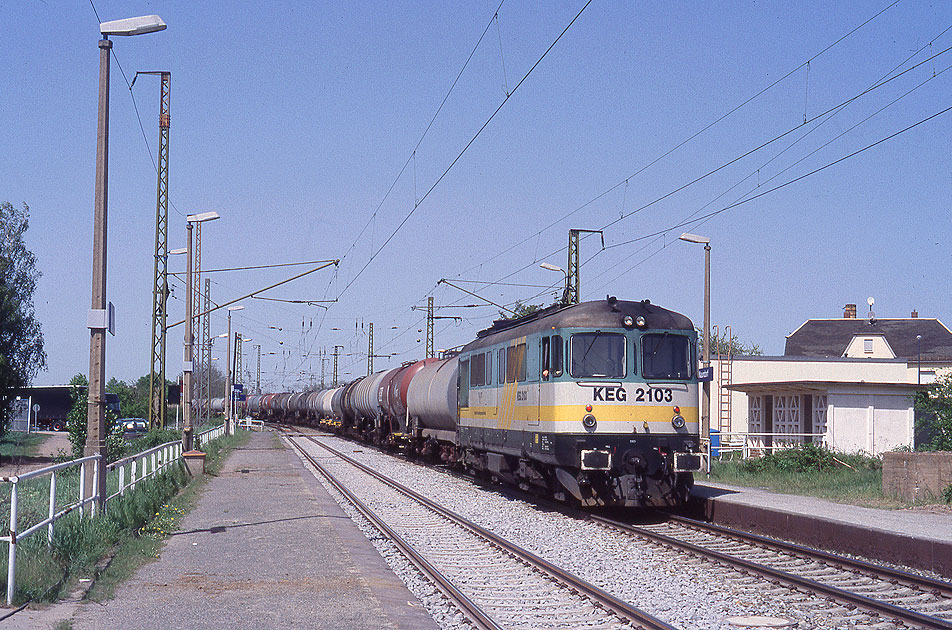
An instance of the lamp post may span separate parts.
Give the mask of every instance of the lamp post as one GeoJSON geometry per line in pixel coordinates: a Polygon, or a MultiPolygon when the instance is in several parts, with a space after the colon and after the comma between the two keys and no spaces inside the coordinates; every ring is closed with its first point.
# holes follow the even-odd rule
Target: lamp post
{"type": "Polygon", "coordinates": [[[185,347],[183,366],[183,390],[182,394],[184,402],[183,416],[184,424],[182,439],[184,452],[191,451],[193,444],[192,401],[193,348],[194,343],[192,322],[193,316],[193,281],[192,277],[193,267],[192,233],[194,224],[219,219],[219,215],[215,212],[206,212],[197,214],[187,215],[187,258],[186,283],[187,287],[186,296],[186,321],[184,341],[185,347]]]}
{"type": "Polygon", "coordinates": [[[243,310],[245,306],[239,305],[227,307],[228,315],[227,319],[228,321],[226,363],[225,407],[225,415],[226,433],[231,436],[234,433],[231,414],[232,386],[231,361],[231,316],[233,311],[243,310]]]}
{"type": "MultiPolygon", "coordinates": [[[[703,333],[702,362],[704,368],[710,368],[710,238],[689,233],[682,233],[679,239],[688,242],[704,245],[705,255],[703,333]]],[[[701,403],[701,438],[707,440],[710,446],[710,380],[703,381],[702,388],[703,392],[701,403]]],[[[710,464],[710,457],[708,457],[708,467],[710,464]]]]}
{"type": "Polygon", "coordinates": [[[105,370],[105,332],[108,326],[106,287],[109,115],[110,53],[113,46],[109,36],[131,36],[164,30],[166,25],[157,14],[100,23],[101,38],[98,44],[100,51],[96,165],[95,185],[91,303],[87,324],[90,332],[90,356],[88,386],[87,433],[84,455],[100,455],[94,471],[91,465],[85,464],[86,471],[82,499],[96,495],[96,507],[100,509],[105,506],[106,482],[105,370]]]}
{"type": "Polygon", "coordinates": [[[561,301],[561,305],[568,305],[569,302],[570,292],[568,277],[568,273],[563,269],[553,264],[545,262],[541,262],[539,266],[544,269],[552,271],[562,272],[565,277],[565,284],[561,301]]]}

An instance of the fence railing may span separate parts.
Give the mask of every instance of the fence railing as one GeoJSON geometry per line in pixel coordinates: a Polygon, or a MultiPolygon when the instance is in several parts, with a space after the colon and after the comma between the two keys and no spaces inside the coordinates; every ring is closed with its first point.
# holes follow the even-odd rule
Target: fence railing
{"type": "MultiPolygon", "coordinates": [[[[89,462],[98,462],[101,456],[97,454],[46,467],[14,476],[0,477],[0,483],[11,483],[9,534],[0,538],[0,542],[8,542],[7,592],[6,605],[12,605],[15,589],[16,550],[19,542],[43,528],[47,529],[47,542],[52,544],[55,521],[76,510],[83,514],[88,504],[94,516],[98,498],[98,465],[86,467],[89,462]],[[48,517],[18,532],[18,515],[20,484],[25,481],[46,476],[50,476],[48,517]],[[65,505],[57,505],[57,473],[79,467],[79,481],[76,500],[65,505]],[[87,468],[91,469],[93,477],[93,496],[84,496],[87,468]]],[[[108,488],[105,503],[134,489],[139,482],[154,476],[181,459],[182,447],[180,440],[157,446],[107,465],[106,474],[114,473],[116,490],[110,494],[108,488]]],[[[224,424],[199,433],[198,437],[202,446],[224,435],[224,424]]]]}
{"type": "Polygon", "coordinates": [[[237,426],[240,428],[253,431],[259,431],[263,430],[264,424],[263,420],[257,420],[249,418],[243,418],[238,421],[237,426]]]}
{"type": "Polygon", "coordinates": [[[722,455],[726,453],[740,452],[744,459],[755,456],[773,453],[777,451],[801,446],[807,442],[823,443],[826,433],[763,433],[741,432],[720,432],[720,446],[716,445],[712,448],[722,455]]]}

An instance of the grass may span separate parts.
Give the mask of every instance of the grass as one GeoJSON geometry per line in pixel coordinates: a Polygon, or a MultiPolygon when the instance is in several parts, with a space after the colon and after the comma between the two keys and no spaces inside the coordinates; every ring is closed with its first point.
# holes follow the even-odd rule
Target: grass
{"type": "Polygon", "coordinates": [[[889,508],[907,507],[901,501],[884,496],[882,489],[882,463],[878,458],[836,453],[815,445],[807,444],[800,448],[783,450],[757,459],[713,461],[711,479],[718,482],[743,486],[760,487],[776,492],[818,497],[838,502],[872,507],[889,508]]]}
{"type": "MultiPolygon", "coordinates": [[[[103,576],[108,576],[99,591],[106,593],[144,562],[156,557],[166,535],[176,528],[179,520],[192,504],[204,479],[196,479],[192,484],[183,464],[169,466],[166,472],[138,483],[135,489],[110,501],[105,517],[95,518],[72,513],[57,521],[52,544],[48,544],[45,532],[40,531],[19,542],[17,550],[17,584],[15,601],[54,601],[64,595],[77,578],[96,575],[96,564],[112,550],[116,553],[103,576]],[[187,485],[186,492],[178,492],[187,485]]],[[[20,530],[45,518],[49,507],[49,477],[20,482],[17,525],[20,530]]],[[[245,440],[248,436],[240,434],[207,444],[208,462],[206,469],[213,474],[220,467],[226,451],[245,440]]],[[[57,474],[57,499],[58,509],[77,497],[79,488],[78,470],[57,474]]],[[[9,528],[10,483],[0,486],[0,530],[9,528]]],[[[0,552],[0,589],[6,589],[7,554],[0,552]]],[[[117,475],[111,474],[107,481],[113,493],[118,486],[117,475]]],[[[161,443],[169,440],[155,437],[161,443]]]]}
{"type": "Polygon", "coordinates": [[[5,460],[10,458],[19,457],[31,457],[37,455],[41,444],[47,440],[49,436],[44,434],[16,432],[10,431],[0,437],[0,458],[5,460]]]}

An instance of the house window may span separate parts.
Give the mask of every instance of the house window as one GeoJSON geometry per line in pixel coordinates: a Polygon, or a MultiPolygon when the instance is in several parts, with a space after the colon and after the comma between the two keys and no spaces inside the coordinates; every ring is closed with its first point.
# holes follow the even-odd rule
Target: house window
{"type": "Polygon", "coordinates": [[[827,396],[823,395],[817,395],[814,400],[813,415],[813,433],[827,433],[827,396]]]}
{"type": "Polygon", "coordinates": [[[874,350],[873,349],[873,339],[864,339],[864,352],[867,354],[872,354],[874,350]]]}
{"type": "MultiPolygon", "coordinates": [[[[802,433],[801,410],[801,395],[782,395],[775,397],[774,414],[774,432],[781,434],[795,434],[802,433]]],[[[780,445],[802,442],[802,437],[799,436],[775,440],[780,445]]]]}
{"type": "Polygon", "coordinates": [[[763,432],[763,397],[759,395],[750,395],[748,398],[748,431],[752,433],[759,433],[763,432]]]}

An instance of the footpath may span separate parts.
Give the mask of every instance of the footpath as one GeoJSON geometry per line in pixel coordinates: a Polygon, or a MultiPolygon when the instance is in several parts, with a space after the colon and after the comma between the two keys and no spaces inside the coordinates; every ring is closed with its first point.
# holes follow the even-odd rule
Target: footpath
{"type": "Polygon", "coordinates": [[[293,628],[430,630],[438,627],[422,606],[393,573],[366,538],[291,450],[282,447],[272,432],[253,433],[248,444],[231,452],[220,475],[209,480],[194,509],[182,521],[181,530],[171,536],[157,561],[145,565],[118,588],[115,598],[103,603],[88,602],[63,608],[60,618],[24,611],[0,624],[4,628],[49,628],[68,619],[75,630],[128,628],[251,629],[293,628]]]}

